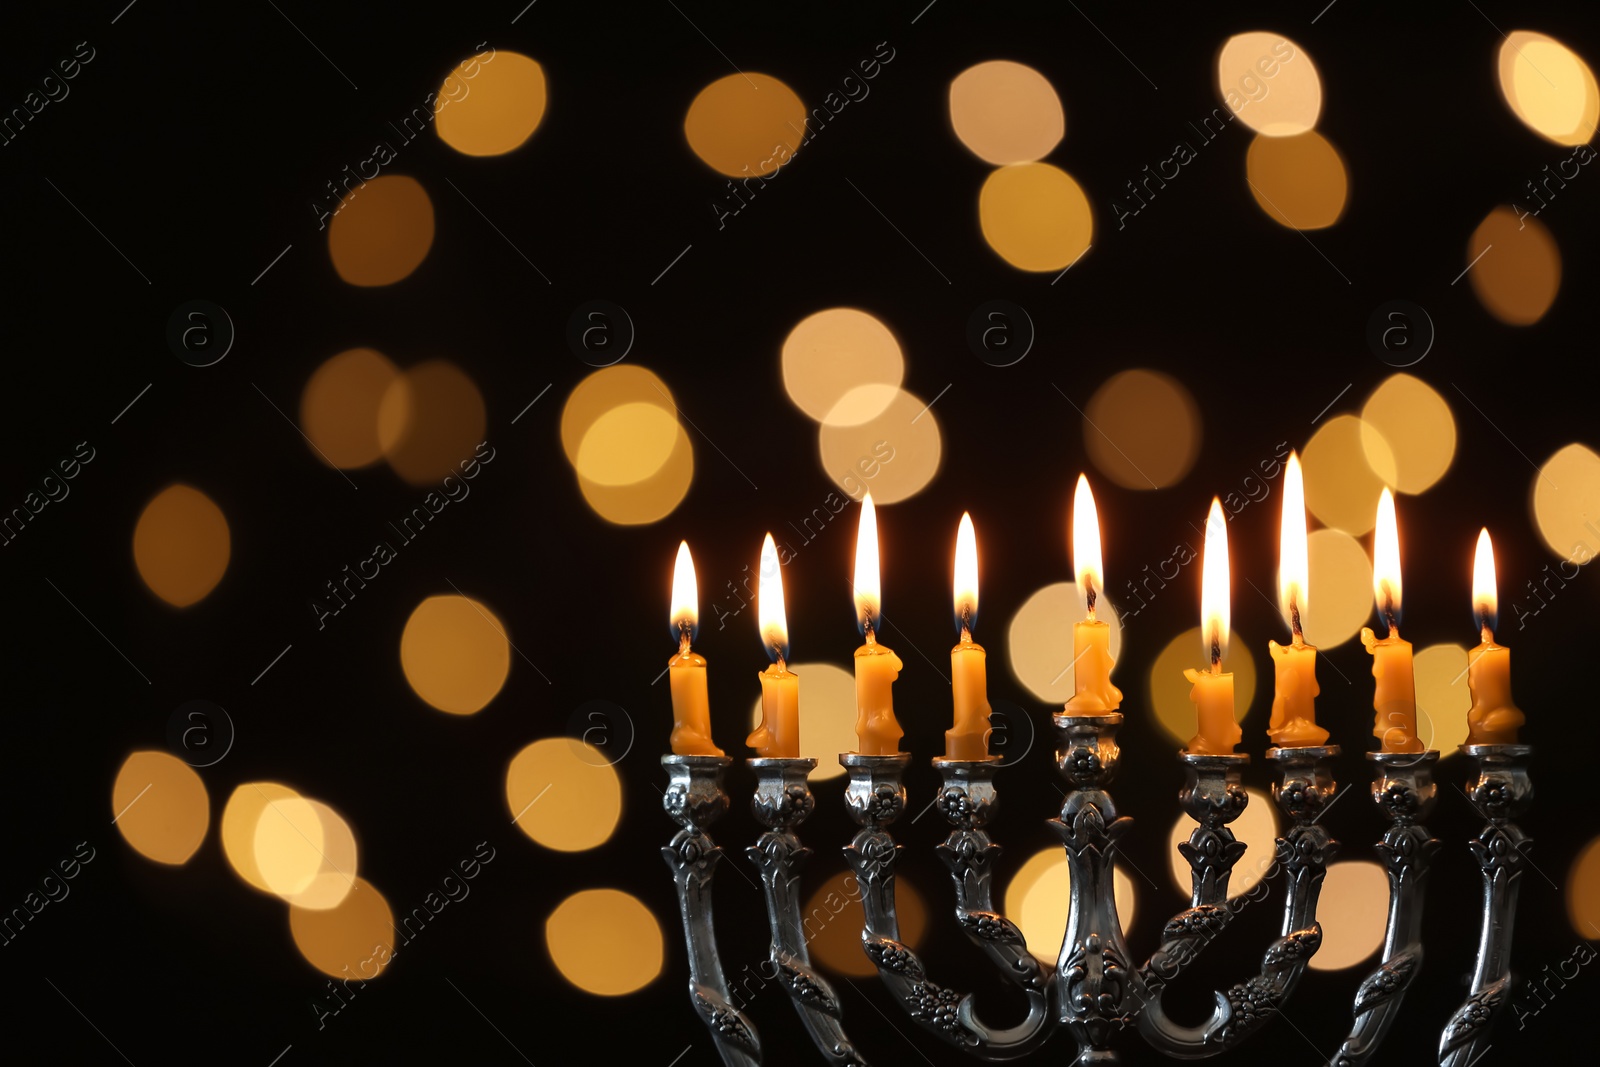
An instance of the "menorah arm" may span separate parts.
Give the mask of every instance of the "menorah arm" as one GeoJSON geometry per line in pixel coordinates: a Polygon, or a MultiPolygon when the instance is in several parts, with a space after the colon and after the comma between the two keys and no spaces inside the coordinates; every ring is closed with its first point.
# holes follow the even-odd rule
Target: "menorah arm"
{"type": "Polygon", "coordinates": [[[1511,820],[1527,809],[1534,793],[1527,769],[1530,745],[1464,745],[1461,750],[1478,761],[1479,772],[1467,795],[1486,818],[1486,826],[1470,844],[1480,869],[1482,884],[1482,927],[1470,994],[1442,1031],[1439,1046],[1440,1067],[1468,1067],[1486,1052],[1490,1027],[1509,996],[1513,925],[1528,836],[1511,820]]]}
{"type": "MultiPolygon", "coordinates": [[[[957,830],[941,848],[957,882],[958,916],[965,933],[1001,964],[1003,972],[1028,995],[1028,1016],[1014,1028],[995,1029],[977,1018],[972,997],[941,986],[929,979],[923,964],[911,948],[901,941],[895,902],[895,873],[900,847],[886,829],[906,808],[903,775],[909,755],[873,756],[849,753],[840,756],[850,775],[845,797],[852,816],[861,828],[844,852],[861,888],[864,914],[863,948],[896,1001],[915,1022],[945,1042],[988,1060],[1001,1061],[1025,1056],[1050,1037],[1049,982],[1014,925],[993,910],[989,887],[990,859],[998,849],[981,830],[957,830]]],[[[938,799],[948,816],[960,817],[963,803],[976,808],[970,791],[964,803],[946,790],[938,799]]]]}
{"type": "Polygon", "coordinates": [[[1179,753],[1189,772],[1180,800],[1199,824],[1184,852],[1193,874],[1192,907],[1168,922],[1161,946],[1142,970],[1148,997],[1137,1018],[1141,1035],[1157,1050],[1178,1059],[1209,1058],[1235,1047],[1264,1026],[1291,996],[1322,938],[1314,916],[1327,864],[1337,852],[1337,844],[1315,820],[1335,793],[1330,761],[1340,752],[1336,746],[1269,749],[1267,757],[1279,770],[1273,796],[1292,824],[1276,842],[1274,867],[1284,872],[1286,885],[1281,936],[1266,949],[1258,975],[1215,993],[1212,1015],[1198,1026],[1181,1026],[1167,1017],[1161,999],[1166,983],[1222,931],[1250,898],[1227,900],[1227,880],[1238,854],[1226,826],[1246,805],[1237,781],[1244,757],[1179,753]]]}
{"type": "Polygon", "coordinates": [[[840,1001],[828,982],[812,968],[807,948],[799,892],[799,871],[812,851],[802,845],[794,829],[811,814],[815,802],[806,778],[817,762],[809,758],[762,758],[748,760],[758,779],[751,810],[759,822],[768,829],[746,853],[760,871],[767,906],[771,936],[769,956],[774,976],[783,983],[804,1026],[827,1063],[836,1067],[868,1067],[867,1062],[854,1048],[843,1029],[840,1001]]]}
{"type": "Polygon", "coordinates": [[[667,813],[682,827],[662,853],[676,884],[689,959],[691,1001],[704,1022],[726,1067],[761,1067],[760,1038],[751,1022],[734,1004],[724,975],[715,941],[712,903],[712,877],[722,853],[704,829],[728,810],[728,799],[722,784],[722,774],[731,761],[723,756],[662,756],[670,781],[662,802],[667,813]]]}
{"type": "Polygon", "coordinates": [[[1389,882],[1390,904],[1382,962],[1360,985],[1354,1003],[1355,1021],[1351,1032],[1332,1061],[1332,1067],[1360,1067],[1375,1053],[1399,1015],[1405,994],[1421,967],[1423,956],[1421,928],[1425,884],[1431,861],[1440,844],[1419,821],[1430,807],[1435,793],[1431,769],[1440,756],[1433,750],[1420,754],[1368,753],[1376,768],[1372,792],[1374,801],[1390,816],[1392,823],[1376,847],[1385,864],[1389,882]]]}

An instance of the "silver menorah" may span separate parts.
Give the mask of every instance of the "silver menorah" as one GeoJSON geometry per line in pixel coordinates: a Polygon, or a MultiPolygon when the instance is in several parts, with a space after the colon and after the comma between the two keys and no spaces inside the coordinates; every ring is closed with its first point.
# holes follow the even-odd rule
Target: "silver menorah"
{"type": "MultiPolygon", "coordinates": [[[[1132,1028],[1159,1052],[1178,1059],[1207,1058],[1231,1050],[1265,1027],[1287,1003],[1322,939],[1316,913],[1320,886],[1338,846],[1317,820],[1336,795],[1332,769],[1338,746],[1269,748],[1275,802],[1287,821],[1268,874],[1283,881],[1282,933],[1265,949],[1257,975],[1216,993],[1212,1015],[1198,1026],[1178,1026],[1163,1011],[1163,992],[1172,979],[1225,931],[1235,913],[1226,895],[1230,873],[1246,848],[1228,828],[1249,802],[1241,780],[1250,756],[1177,753],[1186,773],[1179,804],[1198,824],[1179,849],[1192,871],[1191,905],[1164,923],[1157,950],[1142,965],[1132,963],[1113,896],[1113,865],[1132,820],[1118,814],[1108,788],[1120,761],[1118,713],[1082,716],[1058,713],[1056,758],[1070,789],[1052,826],[1062,839],[1071,878],[1065,941],[1054,970],[1047,972],[992,900],[993,865],[1000,850],[985,829],[998,810],[997,759],[932,761],[942,780],[934,803],[952,829],[937,851],[951,872],[959,927],[1027,998],[1027,1016],[1012,1028],[996,1029],[977,1017],[971,996],[937,984],[899,933],[894,878],[900,848],[888,829],[906,809],[904,774],[912,756],[845,753],[847,807],[859,830],[843,853],[862,886],[863,947],[895,1001],[915,1023],[944,1042],[989,1062],[1022,1059],[1064,1028],[1078,1048],[1071,1063],[1118,1063],[1113,1038],[1132,1028]]],[[[1422,966],[1421,922],[1428,869],[1439,844],[1422,823],[1434,799],[1438,751],[1373,754],[1372,798],[1389,823],[1376,847],[1388,873],[1389,905],[1382,961],[1357,987],[1352,1029],[1331,1062],[1339,1067],[1365,1064],[1383,1042],[1422,966]]],[[[1484,1052],[1494,1019],[1509,995],[1513,919],[1528,839],[1514,821],[1532,801],[1526,744],[1463,745],[1479,770],[1467,793],[1487,821],[1471,843],[1482,878],[1481,933],[1469,996],[1440,1033],[1440,1067],[1467,1067],[1484,1052]]],[[[749,759],[757,779],[752,812],[766,830],[746,853],[760,871],[772,932],[769,959],[825,1063],[842,1067],[867,1063],[845,1032],[839,998],[808,960],[798,891],[800,868],[810,853],[795,832],[815,807],[807,779],[815,759],[749,759]]],[[[690,965],[690,996],[728,1067],[753,1067],[763,1061],[757,1030],[731,1000],[713,934],[712,878],[722,854],[705,829],[728,809],[725,756],[667,756],[665,808],[681,829],[662,851],[677,883],[690,965]]]]}

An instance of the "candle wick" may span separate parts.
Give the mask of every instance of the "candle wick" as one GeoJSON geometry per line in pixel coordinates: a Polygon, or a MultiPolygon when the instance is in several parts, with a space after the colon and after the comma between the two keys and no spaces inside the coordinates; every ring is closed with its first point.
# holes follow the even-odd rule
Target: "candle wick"
{"type": "Polygon", "coordinates": [[[1087,611],[1087,617],[1092,621],[1095,617],[1096,604],[1098,595],[1091,578],[1086,575],[1084,582],[1087,611]]]}
{"type": "Polygon", "coordinates": [[[1494,645],[1494,636],[1493,632],[1485,620],[1481,630],[1481,636],[1482,642],[1486,645],[1494,645]]]}
{"type": "Polygon", "coordinates": [[[678,624],[680,635],[680,646],[679,655],[685,655],[689,654],[691,647],[691,624],[686,620],[680,620],[678,624]]]}
{"type": "Polygon", "coordinates": [[[1211,637],[1210,668],[1212,674],[1220,674],[1221,652],[1220,635],[1214,629],[1211,637]]]}
{"type": "Polygon", "coordinates": [[[865,626],[865,642],[868,647],[876,647],[876,642],[874,628],[870,620],[870,616],[868,616],[865,626]]]}
{"type": "Polygon", "coordinates": [[[1386,606],[1384,614],[1388,630],[1388,636],[1398,638],[1399,636],[1397,621],[1391,604],[1386,606]]]}
{"type": "Polygon", "coordinates": [[[1290,619],[1294,645],[1298,647],[1304,644],[1301,615],[1297,601],[1290,600],[1290,619]]]}
{"type": "Polygon", "coordinates": [[[786,661],[782,652],[775,649],[776,653],[776,663],[779,674],[787,673],[786,661]]]}

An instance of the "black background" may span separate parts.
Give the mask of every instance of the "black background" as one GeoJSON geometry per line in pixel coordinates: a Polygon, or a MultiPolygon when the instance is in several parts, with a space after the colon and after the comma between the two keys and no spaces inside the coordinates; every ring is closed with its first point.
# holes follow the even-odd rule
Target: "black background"
{"type": "MultiPolygon", "coordinates": [[[[1409,639],[1471,641],[1467,584],[1476,530],[1493,527],[1505,601],[1553,560],[1529,520],[1533,466],[1574,438],[1595,444],[1590,300],[1600,179],[1585,172],[1543,213],[1564,257],[1561,296],[1534,328],[1499,325],[1457,278],[1472,228],[1568,151],[1537,138],[1507,110],[1494,79],[1501,30],[1537,28],[1600,60],[1593,15],[1547,5],[1368,6],[1322,5],[936,5],[566,4],[441,6],[137,3],[12,13],[0,42],[0,107],[9,110],[84,39],[97,56],[0,156],[5,221],[2,505],[9,510],[84,439],[97,458],[0,556],[7,626],[0,903],[9,910],[82,840],[98,851],[72,889],[3,949],[13,1043],[36,1038],[62,1061],[212,1062],[346,1062],[357,1056],[543,1065],[612,1054],[641,1065],[716,1061],[688,999],[658,792],[668,729],[666,591],[678,539],[693,543],[705,591],[754,561],[761,534],[816,507],[833,488],[816,459],[815,427],[783,395],[777,352],[790,326],[813,310],[848,303],[873,310],[901,336],[911,391],[937,402],[945,461],[924,493],[880,512],[891,641],[908,664],[897,686],[913,797],[930,795],[949,689],[911,650],[950,641],[947,572],[957,516],[970,508],[981,532],[987,643],[1035,587],[1069,576],[1064,527],[1072,481],[1086,464],[1079,406],[1113,370],[1147,365],[1183,379],[1206,414],[1201,461],[1177,488],[1141,494],[1098,483],[1109,573],[1157,560],[1282,440],[1303,445],[1320,410],[1351,411],[1390,372],[1364,341],[1372,310],[1400,297],[1426,307],[1439,338],[1416,372],[1452,402],[1460,440],[1451,472],[1422,498],[1401,498],[1409,639]],[[485,392],[495,459],[462,501],[320,633],[308,601],[422,493],[381,466],[340,478],[259,394],[292,413],[308,374],[328,356],[360,344],[406,365],[440,355],[458,362],[485,392]],[[263,777],[288,782],[344,812],[361,839],[362,873],[407,910],[485,839],[498,851],[472,893],[320,1032],[311,1003],[325,984],[292,947],[283,904],[246,889],[226,866],[214,826],[233,787],[263,777]],[[543,63],[551,104],[532,141],[507,158],[467,159],[427,135],[392,165],[430,190],[438,233],[424,265],[396,286],[360,290],[338,280],[309,204],[483,40],[543,63]],[[1285,32],[1314,57],[1326,94],[1319,130],[1343,152],[1352,181],[1347,214],[1310,244],[1257,209],[1242,178],[1248,132],[1230,128],[1120,232],[1110,202],[1214,107],[1214,51],[1231,32],[1285,32]],[[621,303],[639,330],[630,360],[659,372],[698,429],[693,490],[670,517],[650,527],[607,527],[583,503],[556,434],[562,400],[587,371],[563,341],[571,310],[592,297],[621,303]],[[1067,138],[1049,158],[1084,185],[1098,217],[1093,251],[1059,284],[1006,267],[981,240],[974,205],[988,169],[950,134],[944,92],[957,72],[991,57],[1030,63],[1053,81],[1067,109],[1067,138]],[[815,103],[883,40],[896,50],[864,100],[848,108],[724,230],[710,208],[724,185],[684,144],[681,119],[696,91],[732,68],[771,73],[815,103]],[[574,856],[543,851],[510,826],[501,781],[509,757],[596,697],[619,703],[637,727],[619,832],[601,848],[574,856]],[[110,782],[130,749],[162,746],[172,709],[196,697],[222,704],[239,730],[228,758],[205,770],[214,830],[185,868],[159,868],[133,853],[110,824],[110,782]],[[452,584],[489,602],[548,681],[521,659],[486,712],[458,719],[422,705],[398,670],[399,631],[414,604],[452,584]],[[664,923],[664,973],[639,994],[613,1001],[580,994],[555,974],[543,949],[543,918],[571,891],[607,884],[635,892],[664,923]],[[198,606],[174,611],[145,590],[131,561],[131,529],[146,500],[174,479],[200,486],[228,516],[234,552],[225,580],[198,606]],[[163,340],[170,311],[195,297],[225,306],[239,334],[225,361],[200,370],[177,361],[163,340]],[[1039,330],[1034,351],[1015,367],[986,366],[966,346],[968,314],[994,297],[1022,304],[1039,330]]],[[[1582,780],[1596,735],[1586,689],[1596,581],[1586,569],[1520,632],[1507,622],[1540,798],[1523,823],[1536,841],[1518,918],[1515,969],[1529,977],[1573,954],[1564,878],[1597,825],[1582,780]]],[[[1379,1062],[1422,1063],[1463,992],[1476,940],[1477,875],[1464,843],[1480,822],[1458,789],[1469,767],[1447,761],[1430,827],[1445,843],[1429,887],[1426,967],[1379,1062]]],[[[1150,658],[1197,614],[1196,593],[1177,591],[1129,628],[1117,677],[1127,697],[1119,801],[1137,823],[1128,858],[1160,872],[1180,772],[1146,708],[1150,658]]],[[[847,662],[853,511],[785,571],[796,657],[847,662]]],[[[1383,824],[1365,797],[1370,661],[1353,641],[1327,655],[1354,684],[1325,681],[1320,716],[1346,750],[1337,775],[1359,787],[1325,820],[1350,857],[1368,857],[1383,824]]],[[[1286,1015],[1239,1060],[1323,1063],[1346,1031],[1358,969],[1308,975],[1286,1015]]],[[[840,984],[849,1031],[876,1062],[964,1062],[910,1025],[874,979],[840,984]]],[[[752,624],[703,629],[718,740],[738,757],[760,651],[752,624]]],[[[1044,822],[1060,801],[1046,744],[1002,778],[1006,808],[995,829],[1013,864],[1052,840],[1044,822]]],[[[1521,1031],[1508,1010],[1485,1064],[1577,1041],[1598,979],[1585,970],[1521,1031]]],[[[732,971],[766,953],[761,899],[726,867],[717,882],[723,949],[732,971]]],[[[1005,996],[942,913],[924,951],[932,973],[1004,1014],[1005,996]]],[[[1193,984],[1243,979],[1274,932],[1272,906],[1250,909],[1193,984]]],[[[1250,507],[1230,528],[1235,575],[1271,587],[1277,506],[1250,507]]],[[[839,869],[849,830],[837,780],[820,784],[808,887],[839,869]]],[[[774,988],[750,1007],[774,1063],[813,1062],[793,1012],[774,988]]],[[[934,824],[902,826],[908,876],[945,902],[934,824]]],[[[716,835],[735,854],[755,836],[743,766],[729,774],[736,803],[716,835]]],[[[1141,881],[1135,957],[1184,898],[1141,881]]],[[[1268,604],[1235,591],[1235,625],[1263,638],[1279,626],[1268,604]]],[[[1245,726],[1245,748],[1260,760],[1269,697],[1263,684],[1245,726]]],[[[991,695],[1047,714],[1000,668],[991,695]]],[[[1155,1061],[1129,1034],[1129,1061],[1155,1061]]],[[[1038,1058],[1072,1055],[1062,1037],[1038,1058]]]]}

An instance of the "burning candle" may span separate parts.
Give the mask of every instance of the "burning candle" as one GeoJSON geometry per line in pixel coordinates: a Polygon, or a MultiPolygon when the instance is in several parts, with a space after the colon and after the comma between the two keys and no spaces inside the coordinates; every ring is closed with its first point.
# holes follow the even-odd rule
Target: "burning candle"
{"type": "Polygon", "coordinates": [[[695,756],[724,756],[723,751],[712,743],[711,735],[705,659],[690,650],[698,619],[698,597],[695,573],[687,542],[681,542],[675,562],[672,595],[671,626],[679,641],[679,652],[669,660],[670,690],[674,716],[670,744],[673,754],[695,756]]]}
{"type": "Polygon", "coordinates": [[[1229,635],[1230,596],[1226,520],[1219,500],[1214,497],[1206,522],[1202,558],[1202,635],[1209,661],[1209,673],[1188,669],[1183,673],[1192,686],[1189,699],[1197,706],[1198,732],[1186,746],[1188,752],[1199,754],[1231,754],[1243,735],[1235,717],[1233,674],[1221,672],[1221,663],[1229,635]]]}
{"type": "Polygon", "coordinates": [[[1109,680],[1114,661],[1109,653],[1110,625],[1096,618],[1096,603],[1103,580],[1100,533],[1096,507],[1086,477],[1080,473],[1075,489],[1072,516],[1072,551],[1076,581],[1086,601],[1086,618],[1074,625],[1074,696],[1065,703],[1065,714],[1078,716],[1106,714],[1119,708],[1122,694],[1109,680]]]}
{"type": "Polygon", "coordinates": [[[856,726],[859,753],[865,755],[893,755],[899,752],[898,742],[904,733],[894,714],[891,687],[903,664],[893,651],[877,642],[875,632],[882,617],[879,570],[879,552],[875,508],[869,491],[862,500],[854,570],[854,599],[858,623],[866,641],[854,654],[858,714],[856,726]]]}
{"type": "Polygon", "coordinates": [[[1279,580],[1280,605],[1291,627],[1292,641],[1288,647],[1269,640],[1269,651],[1275,667],[1275,690],[1268,733],[1275,747],[1299,747],[1324,745],[1330,733],[1315,724],[1314,698],[1320,692],[1315,677],[1316,648],[1304,642],[1301,614],[1306,610],[1309,568],[1302,470],[1297,455],[1291,451],[1285,476],[1280,531],[1280,557],[1279,580]]]}
{"type": "Polygon", "coordinates": [[[946,733],[945,758],[960,760],[987,759],[991,709],[986,694],[986,651],[972,640],[978,601],[977,553],[974,528],[969,514],[964,513],[959,523],[953,578],[954,609],[960,632],[959,642],[951,649],[952,686],[954,707],[953,726],[946,733]]]}
{"type": "Polygon", "coordinates": [[[758,580],[757,609],[759,630],[765,647],[773,661],[764,671],[758,673],[762,694],[762,723],[747,738],[746,744],[765,758],[798,758],[799,752],[798,676],[787,669],[786,662],[789,649],[783,588],[778,555],[772,535],[768,533],[763,542],[758,580]]]}
{"type": "Polygon", "coordinates": [[[1400,637],[1397,621],[1401,605],[1401,573],[1396,513],[1392,493],[1385,487],[1379,500],[1374,537],[1374,589],[1377,608],[1387,626],[1387,636],[1379,641],[1369,626],[1361,630],[1361,642],[1374,657],[1373,674],[1376,681],[1374,699],[1374,735],[1380,740],[1382,752],[1419,753],[1425,749],[1417,734],[1412,645],[1400,637]]]}
{"type": "Polygon", "coordinates": [[[1525,716],[1511,699],[1509,649],[1495,643],[1493,629],[1497,611],[1497,586],[1492,546],[1487,529],[1480,532],[1475,553],[1473,587],[1474,611],[1480,626],[1482,642],[1469,653],[1468,684],[1473,704],[1468,714],[1469,744],[1517,744],[1517,729],[1525,722],[1525,716]]]}

